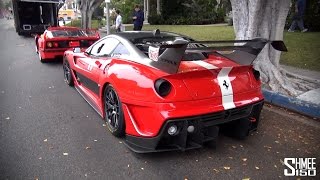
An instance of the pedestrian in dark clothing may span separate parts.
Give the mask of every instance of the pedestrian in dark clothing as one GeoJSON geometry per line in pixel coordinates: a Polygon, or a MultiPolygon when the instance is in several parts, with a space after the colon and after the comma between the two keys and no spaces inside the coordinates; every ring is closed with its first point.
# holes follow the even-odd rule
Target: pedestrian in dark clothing
{"type": "Polygon", "coordinates": [[[298,24],[299,29],[300,27],[301,32],[305,32],[309,30],[308,29],[304,27],[303,19],[305,10],[306,8],[306,0],[297,0],[295,4],[295,13],[293,17],[293,20],[289,29],[288,28],[288,32],[294,32],[298,24]]]}
{"type": "Polygon", "coordinates": [[[133,30],[136,31],[141,31],[143,25],[144,17],[144,12],[141,10],[139,5],[137,5],[136,4],[134,13],[133,15],[133,19],[132,17],[134,26],[133,30]]]}

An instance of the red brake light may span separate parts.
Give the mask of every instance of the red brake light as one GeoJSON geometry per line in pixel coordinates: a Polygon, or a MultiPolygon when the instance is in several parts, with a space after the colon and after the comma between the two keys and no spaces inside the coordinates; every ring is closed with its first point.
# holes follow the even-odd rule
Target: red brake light
{"type": "Polygon", "coordinates": [[[57,48],[58,46],[59,48],[59,45],[56,41],[55,43],[54,41],[53,46],[57,48]]]}
{"type": "Polygon", "coordinates": [[[70,47],[80,47],[80,42],[78,41],[70,41],[69,44],[70,47]]]}

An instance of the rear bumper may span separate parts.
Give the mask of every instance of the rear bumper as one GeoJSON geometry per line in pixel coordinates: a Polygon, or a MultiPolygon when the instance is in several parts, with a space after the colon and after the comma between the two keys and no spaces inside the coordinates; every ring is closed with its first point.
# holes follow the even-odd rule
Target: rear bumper
{"type": "Polygon", "coordinates": [[[49,50],[51,51],[46,50],[41,52],[41,55],[43,59],[49,59],[62,58],[64,54],[64,52],[68,49],[60,49],[62,50],[58,49],[60,50],[49,50]]]}
{"type": "Polygon", "coordinates": [[[161,128],[160,132],[157,136],[150,138],[133,136],[131,135],[126,135],[125,142],[129,149],[135,152],[140,153],[156,152],[167,151],[179,150],[183,151],[202,147],[204,143],[215,140],[217,138],[219,131],[219,127],[222,125],[228,125],[228,123],[234,122],[238,120],[241,121],[249,121],[250,123],[248,127],[244,127],[244,131],[249,132],[257,129],[260,113],[263,106],[263,101],[245,106],[224,111],[215,113],[197,116],[181,118],[171,119],[166,121],[161,128]],[[173,136],[167,134],[168,128],[173,125],[177,125],[179,133],[173,136]],[[192,132],[188,131],[188,127],[194,126],[194,131],[192,132]]]}

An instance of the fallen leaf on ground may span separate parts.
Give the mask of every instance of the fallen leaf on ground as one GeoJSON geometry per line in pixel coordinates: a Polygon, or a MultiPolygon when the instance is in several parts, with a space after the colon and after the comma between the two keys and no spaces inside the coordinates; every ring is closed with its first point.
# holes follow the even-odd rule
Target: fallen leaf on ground
{"type": "Polygon", "coordinates": [[[247,158],[243,158],[242,161],[245,161],[243,162],[247,161],[247,158]]]}
{"type": "Polygon", "coordinates": [[[235,149],[236,147],[237,146],[233,146],[231,147],[235,149]]]}
{"type": "Polygon", "coordinates": [[[94,140],[94,142],[97,142],[97,140],[94,140]]]}
{"type": "Polygon", "coordinates": [[[250,180],[250,178],[244,178],[241,180],[250,180]]]}
{"type": "Polygon", "coordinates": [[[144,170],[144,168],[141,168],[141,170],[144,170]]]}
{"type": "Polygon", "coordinates": [[[277,168],[277,165],[274,165],[275,168],[277,168]]]}
{"type": "Polygon", "coordinates": [[[92,148],[88,146],[85,148],[87,150],[92,148]]]}
{"type": "Polygon", "coordinates": [[[228,166],[224,166],[224,169],[229,170],[232,168],[228,166]]]}
{"type": "Polygon", "coordinates": [[[37,158],[40,160],[43,158],[41,157],[37,158]]]}
{"type": "Polygon", "coordinates": [[[240,145],[241,148],[243,148],[243,145],[240,145]]]}
{"type": "Polygon", "coordinates": [[[68,156],[68,153],[63,153],[64,156],[68,156]]]}
{"type": "Polygon", "coordinates": [[[198,160],[195,161],[198,162],[198,160]]]}
{"type": "Polygon", "coordinates": [[[119,141],[120,144],[122,144],[122,141],[119,141]]]}
{"type": "Polygon", "coordinates": [[[213,158],[209,156],[208,158],[211,159],[213,158]]]}
{"type": "Polygon", "coordinates": [[[107,125],[105,124],[101,125],[105,127],[107,125]]]}
{"type": "Polygon", "coordinates": [[[10,120],[10,117],[8,117],[4,119],[9,120],[10,120]]]}
{"type": "Polygon", "coordinates": [[[45,142],[46,142],[49,140],[47,139],[42,140],[45,142]]]}
{"type": "Polygon", "coordinates": [[[259,170],[260,168],[256,166],[255,169],[259,170]]]}
{"type": "Polygon", "coordinates": [[[284,164],[284,163],[282,159],[280,159],[280,162],[283,166],[284,164]]]}
{"type": "Polygon", "coordinates": [[[233,157],[228,157],[229,159],[233,159],[233,157]]]}
{"type": "Polygon", "coordinates": [[[214,169],[213,169],[217,174],[219,171],[220,170],[214,169]]]}
{"type": "Polygon", "coordinates": [[[129,163],[128,166],[129,167],[130,167],[129,163]]]}
{"type": "Polygon", "coordinates": [[[279,141],[275,141],[275,143],[279,143],[279,141]]]}

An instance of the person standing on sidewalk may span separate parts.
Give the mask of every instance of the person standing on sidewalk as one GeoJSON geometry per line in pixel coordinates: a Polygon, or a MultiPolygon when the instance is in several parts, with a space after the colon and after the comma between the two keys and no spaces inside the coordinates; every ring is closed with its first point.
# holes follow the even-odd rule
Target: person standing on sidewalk
{"type": "Polygon", "coordinates": [[[122,16],[120,15],[120,11],[118,10],[116,10],[116,20],[115,24],[116,28],[116,32],[120,32],[123,31],[122,16]]]}
{"type": "Polygon", "coordinates": [[[144,17],[144,12],[141,10],[139,5],[136,5],[135,7],[135,11],[133,15],[133,22],[134,26],[133,30],[136,31],[141,31],[143,25],[144,17]]]}
{"type": "Polygon", "coordinates": [[[303,19],[305,10],[306,8],[306,0],[297,0],[295,4],[295,13],[293,17],[293,20],[289,29],[288,28],[288,32],[294,32],[298,24],[299,29],[300,27],[301,32],[305,32],[309,30],[308,29],[304,27],[303,19]]]}

